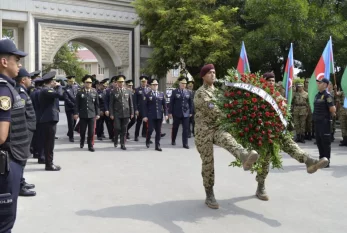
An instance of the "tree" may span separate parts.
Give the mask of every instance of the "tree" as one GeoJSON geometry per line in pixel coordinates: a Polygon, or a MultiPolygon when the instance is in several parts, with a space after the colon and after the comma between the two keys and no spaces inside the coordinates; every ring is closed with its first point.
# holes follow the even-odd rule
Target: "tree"
{"type": "Polygon", "coordinates": [[[141,19],[138,23],[143,24],[143,34],[149,38],[154,49],[148,63],[147,72],[155,74],[161,77],[165,76],[168,70],[180,66],[183,59],[188,71],[194,76],[198,74],[201,66],[207,63],[215,63],[221,74],[225,73],[227,68],[232,66],[230,58],[236,50],[237,44],[235,42],[241,31],[236,19],[237,8],[229,7],[223,3],[228,1],[204,0],[135,0],[134,5],[136,10],[141,19]]]}
{"type": "Polygon", "coordinates": [[[50,71],[52,69],[59,69],[64,70],[65,74],[68,75],[72,75],[76,76],[76,81],[80,82],[82,77],[88,73],[86,70],[81,67],[81,63],[78,59],[77,54],[78,49],[80,48],[78,44],[72,43],[68,43],[70,44],[65,44],[60,48],[55,56],[54,55],[53,63],[45,66],[43,73],[50,71]]]}
{"type": "Polygon", "coordinates": [[[14,40],[14,33],[13,29],[9,29],[3,28],[2,31],[2,38],[4,38],[14,40]]]}

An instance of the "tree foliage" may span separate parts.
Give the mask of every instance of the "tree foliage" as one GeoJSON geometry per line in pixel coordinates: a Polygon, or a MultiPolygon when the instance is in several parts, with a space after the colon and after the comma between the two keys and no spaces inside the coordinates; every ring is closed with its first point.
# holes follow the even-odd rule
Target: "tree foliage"
{"type": "MultiPolygon", "coordinates": [[[[183,60],[192,76],[197,74],[201,65],[208,62],[216,63],[217,75],[224,76],[228,68],[235,67],[238,61],[241,41],[245,41],[252,72],[274,70],[277,80],[282,80],[283,71],[291,42],[294,44],[294,58],[300,62],[295,63],[302,69],[300,76],[310,77],[330,36],[332,36],[334,49],[335,66],[344,68],[347,64],[347,1],[340,0],[293,0],[289,1],[277,0],[145,0],[137,0],[133,3],[140,18],[139,23],[143,24],[143,33],[151,40],[154,50],[148,65],[148,71],[163,77],[167,70],[175,67],[183,60]]],[[[337,73],[338,78],[342,75],[343,68],[337,73]]]]}
{"type": "Polygon", "coordinates": [[[52,69],[59,69],[64,70],[65,73],[68,77],[68,75],[72,75],[76,76],[76,80],[80,83],[81,78],[88,73],[86,70],[81,67],[82,63],[78,60],[77,53],[78,49],[80,48],[78,44],[72,43],[66,43],[60,48],[55,56],[54,55],[53,63],[45,66],[45,68],[43,72],[44,73],[52,69]]]}

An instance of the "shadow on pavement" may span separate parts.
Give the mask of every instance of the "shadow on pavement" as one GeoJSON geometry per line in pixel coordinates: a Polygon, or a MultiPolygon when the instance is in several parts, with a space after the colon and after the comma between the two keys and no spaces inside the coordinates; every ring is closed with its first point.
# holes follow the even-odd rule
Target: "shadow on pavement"
{"type": "Polygon", "coordinates": [[[218,210],[212,210],[205,206],[203,200],[192,200],[172,201],[160,203],[152,205],[144,204],[140,204],[124,206],[117,206],[96,210],[83,210],[76,212],[77,215],[82,216],[89,216],[105,218],[125,218],[152,222],[164,228],[169,232],[182,233],[184,232],[180,226],[175,224],[176,221],[192,222],[193,223],[203,218],[211,218],[216,219],[224,217],[228,215],[242,215],[262,222],[272,227],[277,227],[281,226],[281,223],[274,219],[270,219],[261,214],[260,214],[238,207],[235,203],[255,198],[252,196],[246,196],[223,200],[218,200],[221,208],[218,210]]]}
{"type": "MultiPolygon", "coordinates": [[[[347,165],[339,166],[334,166],[333,164],[329,167],[331,168],[326,168],[316,171],[319,172],[332,172],[332,176],[336,178],[339,178],[347,176],[347,165]]],[[[289,166],[283,166],[283,169],[273,169],[269,172],[274,173],[285,173],[299,171],[306,173],[307,173],[305,165],[291,165],[289,166]]]]}

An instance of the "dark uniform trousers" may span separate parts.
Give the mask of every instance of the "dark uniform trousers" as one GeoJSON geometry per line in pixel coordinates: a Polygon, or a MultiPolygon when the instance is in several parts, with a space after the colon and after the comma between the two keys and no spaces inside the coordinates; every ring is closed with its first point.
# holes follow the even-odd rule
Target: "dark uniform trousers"
{"type": "Polygon", "coordinates": [[[190,137],[192,133],[194,136],[195,132],[195,121],[194,116],[193,114],[190,118],[189,123],[188,134],[190,137]]]}
{"type": "Polygon", "coordinates": [[[74,136],[74,130],[76,123],[76,121],[73,116],[74,116],[74,111],[72,110],[68,110],[70,111],[66,111],[66,115],[68,124],[68,132],[67,134],[69,138],[73,138],[74,136]]]}
{"type": "Polygon", "coordinates": [[[114,121],[110,119],[110,117],[109,116],[105,116],[105,121],[106,125],[109,135],[109,139],[113,139],[114,137],[114,121]]]}
{"type": "Polygon", "coordinates": [[[137,120],[136,116],[132,117],[134,118],[131,118],[129,123],[127,127],[127,136],[129,133],[129,129],[135,124],[137,120]]]}
{"type": "Polygon", "coordinates": [[[129,122],[129,118],[121,118],[115,117],[114,121],[115,127],[115,141],[113,142],[117,143],[118,141],[118,136],[120,136],[120,144],[123,145],[125,144],[125,138],[127,130],[127,127],[129,122]]]}
{"type": "Polygon", "coordinates": [[[83,144],[84,144],[85,140],[85,135],[87,127],[88,127],[88,135],[87,139],[88,147],[93,147],[94,143],[94,132],[95,122],[95,118],[80,118],[80,143],[83,144]]]}
{"type": "Polygon", "coordinates": [[[33,133],[33,136],[31,142],[31,146],[33,150],[32,153],[33,151],[33,156],[34,158],[38,158],[39,156],[39,147],[38,142],[39,144],[38,140],[39,136],[38,137],[39,133],[39,129],[38,127],[39,123],[36,123],[36,129],[33,133]]]}
{"type": "MultiPolygon", "coordinates": [[[[149,143],[151,138],[151,136],[153,132],[154,129],[156,133],[155,138],[155,146],[160,145],[161,134],[161,130],[162,124],[163,119],[148,119],[148,130],[146,138],[146,143],[149,143]]],[[[144,124],[146,124],[145,122],[144,124]]]]}
{"type": "Polygon", "coordinates": [[[319,153],[319,158],[321,158],[325,157],[330,160],[331,150],[331,121],[326,119],[324,119],[320,121],[316,121],[314,125],[315,125],[315,136],[319,153]]]}
{"type": "Polygon", "coordinates": [[[49,122],[41,123],[41,130],[43,141],[43,145],[45,158],[45,162],[46,166],[54,165],[53,164],[54,151],[53,153],[55,142],[56,128],[57,122],[56,122],[52,121],[54,122],[49,122]]]}
{"type": "Polygon", "coordinates": [[[104,132],[104,128],[105,116],[99,116],[101,117],[97,120],[96,127],[96,131],[97,137],[102,137],[102,136],[104,132]]]}
{"type": "Polygon", "coordinates": [[[13,228],[16,218],[17,204],[18,197],[20,190],[20,183],[23,171],[23,167],[21,163],[18,163],[14,161],[10,161],[10,172],[6,175],[0,175],[0,233],[11,233],[11,229],[13,228]]]}
{"type": "MultiPolygon", "coordinates": [[[[136,119],[135,137],[138,137],[139,135],[141,125],[143,121],[143,116],[140,114],[139,114],[136,119]]],[[[147,124],[144,123],[142,129],[141,135],[144,136],[146,136],[147,128],[147,124]]]]}
{"type": "Polygon", "coordinates": [[[172,142],[175,142],[176,140],[177,135],[179,127],[179,126],[182,122],[183,131],[182,129],[182,139],[183,145],[188,145],[188,132],[190,117],[179,117],[173,116],[173,123],[172,132],[171,139],[172,137],[172,142]]]}
{"type": "MultiPolygon", "coordinates": [[[[22,165],[23,169],[22,175],[20,183],[21,187],[25,184],[25,179],[23,175],[24,175],[24,170],[26,165],[26,161],[25,163],[24,161],[22,165]]],[[[34,131],[28,130],[28,137],[30,142],[32,141],[34,133],[36,130],[34,131]]],[[[27,152],[30,153],[30,151],[27,152]]],[[[29,151],[29,148],[28,149],[29,151]]]]}
{"type": "Polygon", "coordinates": [[[45,136],[43,131],[44,129],[44,124],[42,123],[38,123],[36,129],[36,146],[38,154],[37,155],[39,161],[44,161],[45,159],[44,149],[44,145],[43,141],[45,140],[45,136]]]}

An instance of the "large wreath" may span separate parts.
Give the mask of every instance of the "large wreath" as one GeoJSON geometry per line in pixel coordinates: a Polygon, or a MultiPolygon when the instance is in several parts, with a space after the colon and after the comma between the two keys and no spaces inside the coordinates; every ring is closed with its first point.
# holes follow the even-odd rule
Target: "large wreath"
{"type": "MultiPolygon", "coordinates": [[[[217,89],[216,103],[224,114],[219,121],[220,127],[232,134],[235,139],[244,147],[250,150],[255,150],[261,155],[257,163],[252,167],[251,171],[261,172],[262,164],[267,156],[270,156],[270,162],[273,168],[282,168],[282,158],[280,154],[280,150],[285,137],[291,137],[290,132],[286,129],[290,115],[287,109],[286,100],[275,87],[268,86],[266,80],[258,73],[244,74],[239,76],[235,70],[229,70],[222,88],[217,89]]],[[[229,165],[242,167],[241,161],[237,159],[229,165]]]]}

